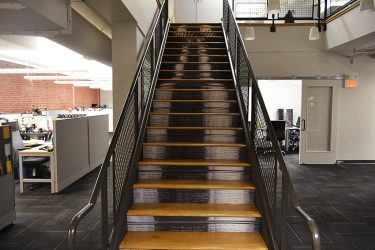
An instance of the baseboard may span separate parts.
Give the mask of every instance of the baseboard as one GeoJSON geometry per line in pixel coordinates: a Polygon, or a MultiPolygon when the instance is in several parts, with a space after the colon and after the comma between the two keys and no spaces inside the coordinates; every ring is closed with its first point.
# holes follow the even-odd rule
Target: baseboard
{"type": "Polygon", "coordinates": [[[336,160],[336,164],[340,165],[341,164],[375,164],[375,160],[336,160]]]}

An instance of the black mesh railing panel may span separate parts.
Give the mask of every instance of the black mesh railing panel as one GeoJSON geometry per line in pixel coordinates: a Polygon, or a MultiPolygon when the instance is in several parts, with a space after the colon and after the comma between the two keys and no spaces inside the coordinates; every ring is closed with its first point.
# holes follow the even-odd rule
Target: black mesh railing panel
{"type": "MultiPolygon", "coordinates": [[[[250,114],[251,120],[250,125],[244,125],[250,129],[247,134],[250,151],[255,153],[250,158],[254,157],[252,164],[254,164],[254,178],[258,184],[257,188],[262,206],[262,211],[265,223],[265,227],[269,234],[267,234],[271,248],[282,249],[286,249],[287,239],[291,237],[286,225],[289,217],[294,216],[294,220],[298,220],[302,222],[306,229],[312,229],[302,236],[306,237],[309,233],[313,238],[314,249],[319,249],[320,243],[319,231],[314,221],[301,209],[295,194],[282,154],[280,147],[277,140],[263,99],[256,79],[251,67],[243,41],[233,13],[227,0],[224,0],[223,22],[227,43],[232,65],[235,75],[236,88],[239,95],[240,104],[242,108],[241,115],[247,118],[250,114]],[[293,214],[287,209],[289,207],[293,208],[293,214]],[[299,217],[295,217],[298,213],[299,217]]],[[[298,9],[293,5],[306,6],[298,14],[302,16],[312,14],[312,2],[309,0],[303,0],[296,2],[289,0],[281,0],[285,4],[284,8],[298,9]]],[[[236,2],[240,3],[251,2],[243,0],[236,0],[233,4],[236,9],[236,2]]]]}
{"type": "MultiPolygon", "coordinates": [[[[236,18],[242,18],[265,19],[270,19],[273,17],[268,15],[267,11],[268,1],[266,0],[233,0],[234,9],[234,13],[236,18]]],[[[292,11],[294,18],[311,18],[311,20],[313,16],[314,0],[280,0],[281,11],[278,18],[284,18],[288,11],[292,11]]]]}
{"type": "Polygon", "coordinates": [[[292,11],[294,19],[295,18],[311,18],[312,20],[313,12],[313,7],[314,3],[313,0],[297,0],[299,1],[293,0],[281,0],[280,3],[281,11],[279,15],[279,17],[285,17],[285,16],[289,10],[292,11]]]}
{"type": "Polygon", "coordinates": [[[246,112],[247,114],[249,111],[249,88],[250,70],[249,66],[247,62],[247,56],[244,52],[242,47],[240,37],[238,37],[237,40],[237,80],[238,78],[237,84],[239,84],[241,91],[242,97],[243,99],[246,112]]]}
{"type": "Polygon", "coordinates": [[[235,0],[234,2],[233,0],[234,7],[234,11],[236,18],[250,18],[248,17],[255,18],[267,18],[267,0],[235,0]]]}
{"type": "Polygon", "coordinates": [[[120,199],[128,172],[129,172],[130,164],[134,150],[136,141],[138,120],[136,116],[136,97],[134,93],[133,95],[129,96],[130,100],[128,108],[125,113],[125,118],[123,123],[120,128],[121,131],[117,140],[112,160],[113,160],[113,185],[114,207],[114,217],[116,218],[118,215],[118,208],[120,203],[120,199]]]}

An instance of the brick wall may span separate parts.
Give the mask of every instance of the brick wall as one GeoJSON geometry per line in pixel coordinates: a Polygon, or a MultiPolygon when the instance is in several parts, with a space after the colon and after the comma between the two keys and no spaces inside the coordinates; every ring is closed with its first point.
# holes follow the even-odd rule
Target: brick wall
{"type": "MultiPolygon", "coordinates": [[[[79,107],[91,107],[92,103],[100,104],[100,91],[96,89],[90,89],[87,87],[73,87],[73,85],[68,85],[54,84],[53,81],[33,81],[25,80],[23,74],[0,74],[0,112],[15,113],[19,113],[27,111],[31,111],[33,105],[36,107],[45,107],[50,110],[55,109],[66,109],[78,106],[79,107]]],[[[26,66],[11,63],[0,60],[0,68],[23,68],[26,66]]]]}

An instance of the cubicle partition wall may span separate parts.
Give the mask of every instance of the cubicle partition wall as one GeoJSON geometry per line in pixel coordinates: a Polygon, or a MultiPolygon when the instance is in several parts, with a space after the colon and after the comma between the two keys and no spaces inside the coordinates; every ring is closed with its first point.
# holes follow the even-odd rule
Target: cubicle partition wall
{"type": "Polygon", "coordinates": [[[55,189],[57,193],[62,190],[103,163],[109,142],[108,131],[108,115],[102,115],[98,116],[92,116],[76,118],[60,119],[54,119],[54,136],[55,164],[56,168],[55,173],[55,189]]]}
{"type": "Polygon", "coordinates": [[[14,222],[16,218],[15,206],[14,183],[13,172],[11,139],[11,130],[9,125],[4,127],[0,126],[0,203],[1,201],[0,210],[0,229],[14,222]]]}

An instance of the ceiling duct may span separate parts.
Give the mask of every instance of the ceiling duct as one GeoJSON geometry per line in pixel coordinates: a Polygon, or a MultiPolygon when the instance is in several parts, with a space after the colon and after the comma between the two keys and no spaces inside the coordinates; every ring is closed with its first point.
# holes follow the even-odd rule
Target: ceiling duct
{"type": "Polygon", "coordinates": [[[0,2],[0,14],[1,18],[0,27],[0,34],[35,35],[69,33],[71,30],[71,15],[70,0],[9,0],[0,2]]]}
{"type": "Polygon", "coordinates": [[[71,7],[76,11],[84,18],[103,33],[110,38],[112,38],[112,31],[111,27],[104,19],[101,15],[92,8],[83,0],[72,0],[71,3],[71,7]]]}

